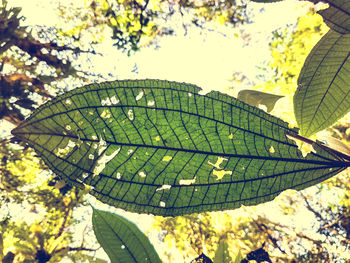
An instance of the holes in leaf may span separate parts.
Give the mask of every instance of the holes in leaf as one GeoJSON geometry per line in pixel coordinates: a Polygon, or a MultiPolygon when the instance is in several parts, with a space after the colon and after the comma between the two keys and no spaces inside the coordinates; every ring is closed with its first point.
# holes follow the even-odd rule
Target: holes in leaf
{"type": "Polygon", "coordinates": [[[112,104],[112,103],[109,97],[106,98],[101,100],[101,105],[103,106],[107,105],[105,106],[111,106],[112,104]]]}
{"type": "Polygon", "coordinates": [[[161,208],[162,207],[165,207],[166,205],[166,203],[162,201],[161,200],[159,204],[161,208]]]}
{"type": "Polygon", "coordinates": [[[112,103],[113,105],[114,103],[114,105],[119,103],[121,101],[118,99],[117,98],[115,95],[110,98],[110,99],[112,103]]]}
{"type": "Polygon", "coordinates": [[[171,161],[173,157],[171,156],[164,156],[162,159],[162,161],[167,162],[171,161]]]}
{"type": "Polygon", "coordinates": [[[171,189],[171,185],[162,185],[162,186],[156,189],[156,191],[169,190],[171,189]]]}
{"type": "Polygon", "coordinates": [[[134,113],[132,109],[128,110],[128,113],[127,113],[129,120],[132,120],[130,121],[134,120],[134,113]]]}
{"type": "Polygon", "coordinates": [[[269,149],[269,151],[271,154],[275,153],[275,150],[273,146],[272,145],[269,149]]]}
{"type": "Polygon", "coordinates": [[[73,102],[69,99],[66,99],[65,102],[67,105],[71,105],[72,103],[73,102]]]}
{"type": "Polygon", "coordinates": [[[179,182],[180,185],[190,185],[195,183],[196,179],[196,177],[192,178],[194,179],[181,179],[179,182]]]}
{"type": "Polygon", "coordinates": [[[147,105],[151,107],[155,105],[155,101],[151,100],[152,101],[148,101],[147,105]]]}
{"type": "Polygon", "coordinates": [[[105,141],[101,138],[98,144],[98,155],[101,155],[103,151],[107,148],[107,144],[106,141],[105,141]]]}
{"type": "Polygon", "coordinates": [[[108,109],[104,109],[100,116],[102,117],[100,118],[104,118],[107,119],[111,117],[111,114],[109,110],[108,109]]]}
{"type": "Polygon", "coordinates": [[[118,149],[114,151],[114,152],[109,155],[106,154],[106,153],[99,157],[97,161],[96,165],[93,171],[94,175],[97,175],[101,173],[104,169],[107,163],[109,162],[119,153],[120,149],[119,147],[118,149]]]}
{"type": "Polygon", "coordinates": [[[139,175],[141,178],[145,178],[146,177],[146,173],[142,171],[140,173],[139,171],[139,175]]]}
{"type": "Polygon", "coordinates": [[[137,95],[135,99],[137,100],[135,101],[138,101],[143,97],[144,93],[143,91],[139,91],[141,92],[137,95]]]}
{"type": "Polygon", "coordinates": [[[209,161],[208,160],[208,164],[216,168],[217,169],[224,169],[219,166],[224,162],[222,161],[226,161],[228,160],[227,158],[219,157],[218,158],[215,164],[209,161]]]}
{"type": "Polygon", "coordinates": [[[222,170],[219,171],[214,169],[213,171],[213,175],[216,176],[217,176],[217,180],[221,180],[225,175],[232,175],[232,171],[228,171],[222,170]]]}
{"type": "Polygon", "coordinates": [[[73,141],[69,140],[68,145],[67,146],[72,148],[76,146],[76,143],[73,141]]]}
{"type": "Polygon", "coordinates": [[[59,157],[63,158],[67,156],[73,149],[77,144],[76,143],[76,142],[69,140],[67,145],[63,148],[58,148],[56,149],[55,154],[59,157]]]}

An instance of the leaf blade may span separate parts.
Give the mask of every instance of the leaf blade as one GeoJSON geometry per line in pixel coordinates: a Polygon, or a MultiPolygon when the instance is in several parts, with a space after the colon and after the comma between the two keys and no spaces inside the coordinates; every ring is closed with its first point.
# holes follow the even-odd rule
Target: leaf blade
{"type": "Polygon", "coordinates": [[[243,204],[251,205],[271,200],[285,189],[292,188],[301,189],[324,180],[346,168],[348,164],[339,159],[335,154],[314,145],[318,153],[304,158],[293,141],[286,137],[286,133],[297,134],[296,130],[289,128],[285,122],[266,113],[219,92],[212,92],[204,96],[198,94],[199,88],[190,84],[152,80],[125,81],[94,84],[77,89],[44,105],[19,127],[13,131],[14,135],[26,141],[40,154],[51,169],[67,181],[79,187],[92,186],[91,193],[101,201],[131,211],[170,216],[213,210],[219,210],[237,208],[243,204]]]}
{"type": "Polygon", "coordinates": [[[349,95],[350,87],[350,79],[347,73],[350,66],[350,35],[342,35],[331,30],[318,42],[311,52],[305,62],[298,79],[298,88],[294,96],[294,109],[296,118],[302,135],[309,136],[331,125],[346,114],[350,108],[350,99],[349,95]]]}
{"type": "Polygon", "coordinates": [[[109,257],[112,262],[139,262],[162,263],[154,248],[145,235],[138,229],[136,225],[119,215],[93,208],[93,213],[92,217],[93,229],[97,239],[109,257]]]}

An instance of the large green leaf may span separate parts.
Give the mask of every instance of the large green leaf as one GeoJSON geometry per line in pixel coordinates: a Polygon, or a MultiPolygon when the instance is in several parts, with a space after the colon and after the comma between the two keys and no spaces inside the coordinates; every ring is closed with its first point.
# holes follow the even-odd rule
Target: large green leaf
{"type": "Polygon", "coordinates": [[[328,0],[324,1],[315,0],[311,1],[315,3],[322,2],[327,2],[329,6],[329,7],[323,10],[318,11],[318,12],[323,18],[325,23],[332,29],[337,32],[342,34],[346,34],[350,33],[350,1],[346,0],[328,0]]]}
{"type": "Polygon", "coordinates": [[[219,92],[212,92],[206,95],[198,95],[199,87],[192,85],[173,82],[153,80],[141,80],[139,81],[120,81],[89,85],[69,92],[41,106],[29,118],[12,132],[15,136],[25,141],[36,150],[50,168],[68,182],[79,187],[92,186],[91,194],[102,201],[127,210],[170,216],[206,211],[237,208],[243,205],[252,205],[271,200],[281,192],[289,188],[302,189],[320,182],[334,175],[348,167],[350,163],[344,161],[333,152],[317,144],[313,146],[317,153],[311,153],[305,159],[293,140],[286,137],[287,133],[295,137],[298,131],[289,128],[287,123],[260,110],[219,92]]]}
{"type": "Polygon", "coordinates": [[[130,263],[134,262],[137,263],[141,262],[148,263],[162,263],[154,248],[145,235],[138,229],[136,225],[119,215],[104,211],[93,209],[92,222],[95,235],[98,241],[113,263],[130,263]]]}
{"type": "Polygon", "coordinates": [[[299,125],[302,135],[309,136],[328,127],[346,114],[350,109],[350,62],[349,58],[350,52],[350,34],[343,35],[330,30],[317,44],[308,56],[302,69],[298,81],[298,88],[294,96],[294,108],[296,119],[299,125]]]}

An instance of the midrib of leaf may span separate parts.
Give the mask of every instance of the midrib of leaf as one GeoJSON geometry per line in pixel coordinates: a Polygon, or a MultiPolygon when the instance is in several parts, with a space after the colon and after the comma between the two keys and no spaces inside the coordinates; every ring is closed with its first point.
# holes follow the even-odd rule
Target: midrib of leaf
{"type": "MultiPolygon", "coordinates": [[[[323,165],[331,167],[347,166],[347,164],[341,161],[338,162],[312,152],[309,154],[321,158],[330,162],[321,161],[306,159],[289,158],[279,157],[265,156],[251,155],[233,154],[218,152],[213,152],[196,150],[180,148],[176,148],[165,146],[160,146],[140,144],[124,143],[109,141],[106,139],[106,143],[112,145],[125,146],[141,148],[141,147],[154,149],[158,150],[159,149],[180,152],[190,153],[197,154],[201,154],[209,156],[217,156],[239,158],[250,159],[273,160],[278,161],[306,163],[312,164],[323,165]],[[331,166],[328,164],[332,164],[331,166]]],[[[57,134],[51,133],[53,134],[47,133],[32,133],[30,134],[56,136],[66,138],[78,139],[84,142],[94,142],[98,143],[100,141],[96,140],[80,138],[77,136],[57,134]]],[[[298,146],[285,143],[286,145],[294,147],[298,148],[298,146]]],[[[35,144],[39,147],[43,147],[39,144],[35,144]]],[[[67,159],[58,157],[64,161],[67,159]]],[[[16,133],[19,135],[22,133],[16,133]]],[[[278,141],[276,142],[283,143],[278,141]]]]}
{"type": "MultiPolygon", "coordinates": [[[[338,166],[338,169],[332,170],[323,176],[325,178],[332,174],[338,173],[342,171],[347,168],[347,164],[343,162],[324,162],[309,160],[302,161],[298,159],[272,158],[272,160],[276,160],[288,162],[292,161],[305,163],[305,161],[312,164],[325,165],[320,167],[310,167],[303,169],[295,170],[274,175],[256,178],[251,179],[235,180],[227,182],[220,181],[220,182],[202,184],[198,183],[195,184],[196,187],[205,186],[223,185],[226,184],[230,185],[237,183],[244,183],[244,184],[255,181],[260,181],[260,186],[263,179],[273,178],[277,178],[282,175],[291,174],[301,172],[308,172],[312,170],[316,170],[331,169],[338,166]]],[[[152,184],[144,182],[135,182],[131,180],[127,181],[122,179],[117,180],[131,185],[133,184],[142,186],[146,185],[151,186],[155,188],[161,187],[162,184],[152,184]]],[[[305,181],[300,184],[295,184],[294,188],[299,189],[297,188],[311,183],[315,181],[318,182],[323,178],[317,178],[307,181],[305,181]]],[[[109,195],[98,192],[96,192],[100,195],[104,195],[115,200],[120,201],[131,204],[134,202],[128,202],[122,198],[119,199],[111,197],[109,195]]],[[[265,195],[261,195],[260,198],[268,197],[273,196],[280,192],[280,190],[278,190],[265,195]]],[[[189,188],[193,187],[193,185],[172,185],[172,188],[189,188]]],[[[254,200],[255,197],[251,198],[240,198],[239,202],[254,200]]],[[[206,205],[201,204],[196,205],[192,205],[191,207],[202,207],[206,205]]],[[[82,168],[69,161],[68,162],[72,165],[80,169],[82,168]]],[[[187,208],[187,206],[177,206],[176,209],[187,208]]],[[[248,158],[255,159],[252,156],[241,156],[244,158],[248,158]]],[[[226,201],[224,202],[216,202],[213,204],[223,204],[227,203],[226,201]]],[[[224,157],[238,157],[236,156],[228,155],[224,157]]],[[[172,210],[172,207],[166,208],[162,208],[168,210],[172,210]]],[[[109,177],[102,173],[99,175],[109,177]]],[[[230,203],[236,203],[237,201],[235,200],[230,203]]],[[[68,161],[66,160],[62,159],[62,161],[68,161]]],[[[90,172],[87,169],[86,172],[90,172]]],[[[151,204],[146,206],[152,206],[151,204]]],[[[256,156],[259,158],[261,156],[256,156]]],[[[223,169],[225,170],[225,166],[223,169]]],[[[46,161],[50,162],[49,160],[46,161]]]]}

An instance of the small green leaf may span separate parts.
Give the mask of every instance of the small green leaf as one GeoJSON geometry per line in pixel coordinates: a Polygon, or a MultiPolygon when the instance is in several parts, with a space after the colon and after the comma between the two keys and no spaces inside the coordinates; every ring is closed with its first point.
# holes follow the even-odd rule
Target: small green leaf
{"type": "Polygon", "coordinates": [[[32,146],[54,172],[67,182],[81,188],[91,189],[90,193],[103,202],[134,212],[171,216],[207,211],[231,209],[246,205],[253,205],[271,200],[284,190],[289,188],[302,189],[323,181],[347,168],[350,163],[337,153],[317,143],[312,144],[315,151],[304,158],[294,141],[286,137],[297,138],[297,130],[289,128],[287,123],[265,112],[219,92],[212,92],[206,95],[198,95],[199,87],[188,84],[155,80],[131,80],[94,84],[73,90],[39,107],[31,116],[12,132],[17,137],[32,146]]]}
{"type": "Polygon", "coordinates": [[[284,96],[281,96],[262,92],[253,90],[243,90],[238,93],[237,99],[238,99],[252,106],[258,107],[260,105],[265,105],[267,108],[267,112],[271,112],[273,109],[277,101],[278,100],[284,96]]]}
{"type": "Polygon", "coordinates": [[[330,30],[317,44],[310,53],[305,62],[298,79],[298,88],[294,96],[294,112],[302,135],[309,136],[332,125],[350,110],[350,58],[350,34],[343,35],[330,30]]]}
{"type": "Polygon", "coordinates": [[[324,1],[315,0],[311,1],[315,3],[322,2],[327,2],[329,6],[329,7],[323,10],[318,11],[318,12],[323,18],[325,23],[333,30],[337,32],[342,34],[346,34],[350,33],[350,2],[347,0],[328,0],[324,1]]]}
{"type": "Polygon", "coordinates": [[[227,243],[226,240],[221,240],[217,249],[214,256],[213,261],[215,263],[229,263],[233,260],[232,259],[229,253],[229,248],[227,243]]]}
{"type": "Polygon", "coordinates": [[[138,229],[136,225],[119,215],[104,211],[98,210],[93,208],[92,220],[94,232],[98,241],[113,263],[135,262],[136,263],[141,262],[148,263],[160,263],[161,261],[153,246],[145,235],[138,229]]]}

